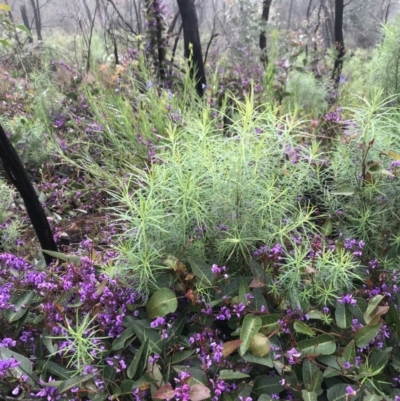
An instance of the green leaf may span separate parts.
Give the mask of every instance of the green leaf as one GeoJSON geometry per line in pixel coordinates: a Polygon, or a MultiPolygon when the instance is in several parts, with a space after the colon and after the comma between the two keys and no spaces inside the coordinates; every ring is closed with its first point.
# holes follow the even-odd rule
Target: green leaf
{"type": "Polygon", "coordinates": [[[364,315],[365,316],[371,315],[375,309],[377,307],[384,297],[383,295],[376,295],[368,301],[368,305],[364,315]]]}
{"type": "Polygon", "coordinates": [[[315,332],[310,328],[309,329],[308,325],[301,321],[297,320],[295,320],[293,325],[294,329],[297,333],[304,334],[313,337],[315,336],[315,332]]]}
{"type": "Polygon", "coordinates": [[[14,306],[6,311],[6,318],[10,323],[14,322],[18,320],[26,313],[31,302],[35,298],[35,293],[32,291],[25,291],[16,298],[17,299],[12,298],[11,302],[14,306]]]}
{"type": "Polygon", "coordinates": [[[131,394],[133,390],[134,381],[132,380],[127,380],[129,379],[122,381],[120,388],[121,389],[121,393],[122,395],[127,394],[131,394]]]}
{"type": "Polygon", "coordinates": [[[149,338],[147,338],[141,345],[134,357],[132,361],[127,370],[127,375],[129,379],[134,379],[141,375],[143,370],[147,365],[149,338]]]}
{"type": "Polygon", "coordinates": [[[355,342],[356,341],[352,340],[346,346],[343,351],[342,355],[340,359],[342,366],[345,362],[349,362],[353,367],[355,365],[356,359],[356,355],[355,342]]]}
{"type": "Polygon", "coordinates": [[[394,354],[392,359],[391,366],[398,372],[400,372],[400,355],[396,354],[394,354]]]}
{"type": "Polygon", "coordinates": [[[249,287],[247,283],[243,280],[241,280],[239,287],[239,303],[240,301],[243,305],[247,306],[248,302],[248,299],[246,298],[246,294],[250,294],[251,292],[249,287]]]}
{"type": "Polygon", "coordinates": [[[323,376],[321,371],[318,366],[314,363],[307,359],[305,359],[303,363],[303,369],[302,367],[303,377],[303,381],[307,391],[316,393],[317,395],[322,392],[321,385],[323,380],[323,376]]]}
{"type": "Polygon", "coordinates": [[[9,5],[5,4],[0,4],[0,10],[9,11],[11,11],[11,7],[9,5]]]}
{"type": "Polygon", "coordinates": [[[313,355],[313,356],[320,355],[328,355],[334,353],[336,349],[336,344],[333,337],[326,334],[323,334],[312,339],[306,340],[301,341],[297,343],[297,347],[301,352],[303,357],[313,355]]]}
{"type": "Polygon", "coordinates": [[[354,298],[356,299],[357,303],[354,305],[347,304],[348,308],[354,317],[357,318],[359,323],[364,325],[366,324],[363,315],[367,308],[367,302],[365,299],[358,297],[354,298]]]}
{"type": "Polygon", "coordinates": [[[382,170],[382,166],[378,163],[374,163],[367,167],[367,171],[373,174],[380,173],[382,170]]]}
{"type": "Polygon", "coordinates": [[[168,337],[168,341],[167,339],[168,344],[172,342],[175,344],[176,343],[176,339],[180,336],[184,327],[187,317],[187,308],[185,308],[180,314],[177,319],[173,322],[172,326],[169,330],[168,337]]]}
{"type": "Polygon", "coordinates": [[[121,388],[117,385],[116,385],[112,387],[112,395],[117,398],[122,394],[121,392],[121,388]]]}
{"type": "Polygon", "coordinates": [[[314,392],[310,392],[306,390],[302,390],[302,395],[303,401],[317,401],[317,394],[314,392]]]}
{"type": "Polygon", "coordinates": [[[364,389],[365,393],[362,401],[382,401],[382,397],[375,394],[369,393],[367,389],[364,389]]]}
{"type": "Polygon", "coordinates": [[[259,288],[253,288],[251,292],[254,298],[251,301],[251,308],[254,310],[261,310],[264,308],[265,311],[268,311],[268,305],[262,290],[259,288]]]}
{"type": "Polygon", "coordinates": [[[146,374],[134,382],[132,386],[132,389],[135,389],[143,386],[150,385],[152,382],[153,384],[153,379],[151,375],[150,374],[146,374]]]}
{"type": "Polygon", "coordinates": [[[136,320],[128,321],[128,325],[134,329],[136,334],[141,342],[142,344],[148,337],[149,341],[149,352],[154,352],[160,355],[163,351],[167,342],[154,330],[150,328],[148,323],[142,320],[136,320]]]}
{"type": "Polygon", "coordinates": [[[265,271],[262,265],[251,258],[248,259],[250,269],[254,277],[258,277],[263,278],[265,274],[265,271]]]}
{"type": "Polygon", "coordinates": [[[172,313],[176,311],[178,304],[177,298],[175,292],[167,288],[162,288],[154,292],[147,303],[146,310],[149,319],[154,319],[158,317],[163,317],[170,313],[172,313]]]}
{"type": "Polygon", "coordinates": [[[26,357],[6,348],[0,347],[0,360],[7,360],[13,358],[19,362],[19,366],[13,369],[12,368],[12,373],[13,377],[20,379],[24,375],[28,376],[30,384],[34,383],[32,379],[33,375],[33,370],[31,361],[26,357]]]}
{"type": "Polygon", "coordinates": [[[47,349],[51,354],[55,354],[58,350],[58,346],[53,344],[52,339],[49,334],[47,330],[43,330],[43,343],[47,349]]]}
{"type": "Polygon", "coordinates": [[[369,365],[371,370],[375,372],[377,374],[383,370],[387,364],[389,360],[390,354],[392,350],[392,347],[389,347],[385,349],[384,350],[376,348],[373,349],[368,359],[369,365]]]}
{"type": "Polygon", "coordinates": [[[249,348],[251,340],[256,333],[258,332],[261,327],[262,322],[261,318],[255,316],[251,314],[247,314],[244,318],[240,332],[240,339],[243,341],[239,348],[239,353],[242,357],[249,348]]]}
{"type": "Polygon", "coordinates": [[[352,315],[346,304],[341,303],[337,301],[335,312],[335,319],[337,324],[339,328],[344,329],[351,327],[352,321],[352,315]]]}
{"type": "Polygon", "coordinates": [[[317,361],[327,366],[325,369],[323,376],[324,378],[337,376],[337,375],[341,374],[341,368],[337,361],[336,357],[329,355],[322,355],[317,357],[317,361]]]}
{"type": "Polygon", "coordinates": [[[359,331],[357,331],[354,337],[354,340],[357,347],[361,348],[365,347],[376,337],[379,332],[382,325],[382,322],[377,325],[372,327],[368,326],[366,326],[362,327],[359,331]]]}
{"type": "Polygon", "coordinates": [[[337,188],[337,189],[331,192],[332,195],[353,196],[357,189],[354,187],[350,185],[344,185],[337,188]]]}
{"type": "Polygon", "coordinates": [[[277,314],[270,314],[268,315],[264,315],[260,317],[262,322],[261,326],[263,330],[264,334],[269,334],[275,330],[279,328],[279,323],[280,316],[277,314]]]}
{"type": "Polygon", "coordinates": [[[219,372],[219,374],[218,378],[222,380],[233,380],[246,378],[251,377],[247,374],[241,373],[242,372],[232,370],[228,370],[224,369],[219,372]]]}
{"type": "Polygon", "coordinates": [[[1,45],[9,47],[12,45],[9,43],[10,42],[4,39],[0,39],[0,44],[3,44],[1,45]]]}
{"type": "Polygon", "coordinates": [[[322,235],[326,236],[327,237],[331,235],[333,230],[333,226],[332,221],[331,219],[327,219],[323,225],[322,224],[321,231],[322,235]]]}
{"type": "Polygon", "coordinates": [[[271,352],[266,355],[267,356],[262,357],[258,357],[254,355],[249,351],[250,352],[246,352],[243,356],[243,359],[247,361],[247,362],[254,363],[266,366],[271,368],[273,367],[272,354],[271,352]]]}
{"type": "Polygon", "coordinates": [[[266,394],[276,394],[284,390],[286,388],[279,382],[283,379],[278,376],[273,377],[265,375],[261,375],[256,378],[254,382],[253,388],[253,392],[257,395],[266,394]]]}
{"type": "Polygon", "coordinates": [[[133,338],[135,335],[135,330],[131,327],[127,329],[120,335],[120,336],[113,341],[111,350],[119,350],[124,348],[126,343],[129,339],[133,340],[133,338]]]}
{"type": "Polygon", "coordinates": [[[311,310],[307,312],[307,315],[309,319],[322,320],[324,319],[326,315],[323,313],[317,310],[311,310]]]}
{"type": "Polygon", "coordinates": [[[190,259],[189,260],[190,264],[193,274],[199,279],[201,284],[206,286],[208,287],[212,287],[216,279],[216,275],[212,274],[211,271],[211,267],[207,264],[201,261],[190,259]]]}
{"type": "MultiPolygon", "coordinates": [[[[258,401],[273,401],[273,400],[270,395],[266,394],[262,394],[257,400],[258,401]]],[[[225,401],[224,399],[223,401],[225,401]]]]}
{"type": "Polygon", "coordinates": [[[41,251],[55,258],[68,263],[72,263],[78,266],[80,266],[82,263],[81,258],[77,256],[73,255],[67,255],[59,252],[47,250],[43,250],[41,251]]]}
{"type": "Polygon", "coordinates": [[[184,351],[179,351],[174,354],[171,361],[171,364],[176,364],[185,360],[186,360],[192,356],[196,351],[197,350],[186,350],[184,351]]]}
{"type": "MultiPolygon", "coordinates": [[[[88,381],[94,377],[96,376],[95,372],[90,374],[82,375],[71,378],[65,381],[58,382],[56,387],[58,388],[59,393],[63,393],[68,391],[75,387],[80,387],[80,385],[88,381]]],[[[55,382],[50,382],[53,383],[55,382]]]]}
{"type": "Polygon", "coordinates": [[[40,360],[36,361],[37,366],[46,371],[52,376],[56,376],[62,379],[66,380],[70,378],[75,374],[76,374],[76,371],[70,370],[59,364],[51,361],[45,360],[40,360]]]}
{"type": "Polygon", "coordinates": [[[328,401],[351,401],[355,400],[356,396],[349,396],[346,390],[346,388],[350,386],[351,387],[355,390],[357,391],[358,387],[343,383],[340,383],[333,386],[328,389],[327,394],[328,401]]]}
{"type": "Polygon", "coordinates": [[[21,24],[19,25],[17,25],[16,28],[25,32],[28,36],[32,36],[30,31],[25,25],[21,24]]]}

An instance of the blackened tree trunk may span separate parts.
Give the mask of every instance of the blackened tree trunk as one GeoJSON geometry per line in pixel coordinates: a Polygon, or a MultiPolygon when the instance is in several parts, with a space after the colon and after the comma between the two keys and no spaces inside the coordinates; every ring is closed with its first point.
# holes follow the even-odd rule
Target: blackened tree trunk
{"type": "Polygon", "coordinates": [[[292,13],[293,5],[293,0],[290,0],[289,12],[287,26],[287,30],[289,30],[290,26],[292,13]]]}
{"type": "Polygon", "coordinates": [[[343,18],[344,4],[344,0],[335,0],[335,25],[334,29],[335,37],[335,45],[337,53],[336,57],[333,71],[332,78],[337,85],[340,79],[343,63],[343,57],[345,54],[345,50],[343,32],[343,18]]]}
{"type": "Polygon", "coordinates": [[[38,0],[30,0],[34,16],[35,27],[36,29],[37,39],[41,41],[42,40],[42,36],[41,32],[42,30],[41,15],[40,8],[38,0]]]}
{"type": "Polygon", "coordinates": [[[334,41],[333,24],[331,16],[331,11],[328,3],[327,0],[321,0],[320,5],[322,9],[324,17],[324,22],[323,26],[325,45],[326,47],[330,47],[334,41]]]}
{"type": "MultiPolygon", "coordinates": [[[[32,184],[22,163],[18,155],[0,124],[0,159],[3,164],[5,172],[10,180],[19,192],[24,202],[26,209],[43,250],[58,251],[57,246],[53,238],[52,232],[44,211],[32,184]]],[[[54,259],[51,255],[44,254],[45,260],[48,266],[54,259]]]]}
{"type": "MultiPolygon", "coordinates": [[[[26,28],[30,31],[31,31],[29,20],[27,14],[26,6],[25,5],[21,5],[20,9],[23,22],[26,28]]],[[[31,35],[29,36],[28,37],[28,41],[29,43],[33,43],[33,39],[31,35]]]]}
{"type": "Polygon", "coordinates": [[[154,60],[154,64],[158,71],[159,76],[162,82],[165,78],[165,66],[166,44],[163,33],[166,29],[162,13],[162,9],[160,0],[146,0],[145,4],[148,23],[148,32],[149,36],[148,51],[154,60]]]}
{"type": "MultiPolygon", "coordinates": [[[[259,40],[259,46],[261,50],[261,61],[264,63],[265,67],[268,63],[267,44],[266,30],[265,32],[265,30],[260,33],[259,40]]],[[[271,4],[273,0],[263,0],[262,19],[266,23],[268,23],[271,4]]]]}
{"type": "Polygon", "coordinates": [[[198,24],[194,0],[177,0],[178,5],[182,21],[184,38],[185,57],[190,61],[190,72],[191,76],[195,81],[196,89],[199,96],[203,96],[206,83],[205,70],[203,60],[198,24]]]}

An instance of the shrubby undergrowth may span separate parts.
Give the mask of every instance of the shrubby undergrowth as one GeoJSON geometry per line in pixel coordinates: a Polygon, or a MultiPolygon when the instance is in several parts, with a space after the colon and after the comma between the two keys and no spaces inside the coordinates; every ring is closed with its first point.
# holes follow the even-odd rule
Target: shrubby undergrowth
{"type": "MultiPolygon", "coordinates": [[[[315,53],[313,65],[304,53],[304,44],[299,40],[291,47],[272,48],[265,73],[233,63],[211,79],[203,100],[197,99],[190,80],[181,76],[162,89],[138,50],[123,53],[120,66],[102,65],[90,76],[64,60],[49,61],[49,67],[32,75],[37,102],[29,91],[19,105],[30,118],[13,114],[19,81],[10,79],[4,89],[10,110],[10,136],[32,176],[62,252],[53,254],[58,260],[46,268],[35,252],[24,247],[22,231],[9,229],[22,214],[14,207],[15,195],[5,183],[0,185],[0,314],[2,323],[0,345],[0,390],[9,400],[13,398],[59,400],[234,400],[375,401],[400,399],[399,320],[399,192],[400,152],[398,111],[386,97],[384,80],[368,90],[358,87],[361,97],[351,96],[359,81],[365,85],[361,74],[349,66],[336,89],[326,76],[327,55],[315,53]],[[73,233],[80,240],[72,240],[66,232],[73,233]]],[[[356,54],[352,64],[358,69],[362,63],[356,54]]]]}

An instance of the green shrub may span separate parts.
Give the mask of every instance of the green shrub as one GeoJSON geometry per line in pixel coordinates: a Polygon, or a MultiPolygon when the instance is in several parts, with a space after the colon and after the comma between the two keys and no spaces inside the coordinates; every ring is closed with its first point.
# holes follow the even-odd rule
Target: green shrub
{"type": "Polygon", "coordinates": [[[393,98],[397,103],[400,85],[400,20],[399,18],[394,22],[383,26],[382,31],[383,40],[381,44],[374,52],[371,68],[372,79],[371,84],[374,86],[382,87],[384,92],[385,97],[393,96],[393,98]]]}
{"type": "Polygon", "coordinates": [[[15,249],[16,243],[19,238],[20,238],[21,234],[22,223],[19,218],[13,217],[12,207],[14,202],[15,193],[4,181],[0,179],[0,249],[4,251],[9,251],[15,249]]]}

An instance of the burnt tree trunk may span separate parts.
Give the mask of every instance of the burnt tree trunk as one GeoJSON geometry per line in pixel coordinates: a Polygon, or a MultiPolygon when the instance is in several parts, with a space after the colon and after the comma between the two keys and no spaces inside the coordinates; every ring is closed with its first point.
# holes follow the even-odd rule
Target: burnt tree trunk
{"type": "Polygon", "coordinates": [[[290,0],[289,12],[287,26],[287,30],[289,30],[291,22],[292,13],[293,5],[293,0],[290,0]]]}
{"type": "MultiPolygon", "coordinates": [[[[259,46],[262,53],[261,54],[261,61],[264,63],[265,67],[268,63],[267,44],[266,30],[265,32],[265,30],[260,33],[259,40],[259,46]]],[[[266,23],[268,23],[271,4],[273,0],[263,0],[262,19],[266,23]]]]}
{"type": "MultiPolygon", "coordinates": [[[[23,22],[26,28],[31,32],[31,28],[29,23],[29,19],[28,19],[26,7],[25,5],[21,5],[20,10],[23,22]]],[[[31,34],[29,37],[28,35],[28,41],[29,43],[33,43],[33,39],[31,34]]]]}
{"type": "Polygon", "coordinates": [[[148,23],[149,43],[149,53],[153,58],[155,67],[157,68],[159,76],[162,82],[165,78],[165,59],[166,51],[165,47],[166,45],[163,33],[164,33],[165,29],[165,23],[163,19],[161,3],[160,0],[146,0],[145,4],[148,23]]]}
{"type": "MultiPolygon", "coordinates": [[[[19,192],[24,202],[26,209],[43,250],[58,251],[57,246],[53,238],[52,232],[48,221],[37,195],[25,169],[15,149],[11,143],[1,125],[0,126],[0,158],[7,176],[19,192]]],[[[48,266],[54,259],[53,257],[44,253],[44,258],[48,266]]]]}
{"type": "Polygon", "coordinates": [[[343,57],[345,54],[345,50],[343,32],[343,18],[344,4],[344,0],[335,0],[335,24],[334,28],[335,40],[335,45],[337,53],[336,57],[333,71],[332,78],[337,85],[340,79],[343,63],[343,57]]]}
{"type": "Polygon", "coordinates": [[[41,14],[39,5],[38,0],[30,0],[34,16],[35,27],[36,29],[37,38],[40,42],[42,40],[42,36],[41,31],[42,31],[41,14]]]}
{"type": "Polygon", "coordinates": [[[178,6],[182,21],[184,40],[184,50],[185,56],[190,62],[190,74],[193,79],[195,79],[196,90],[199,96],[203,96],[206,83],[205,71],[202,54],[198,23],[194,1],[195,0],[177,0],[178,6]]]}

